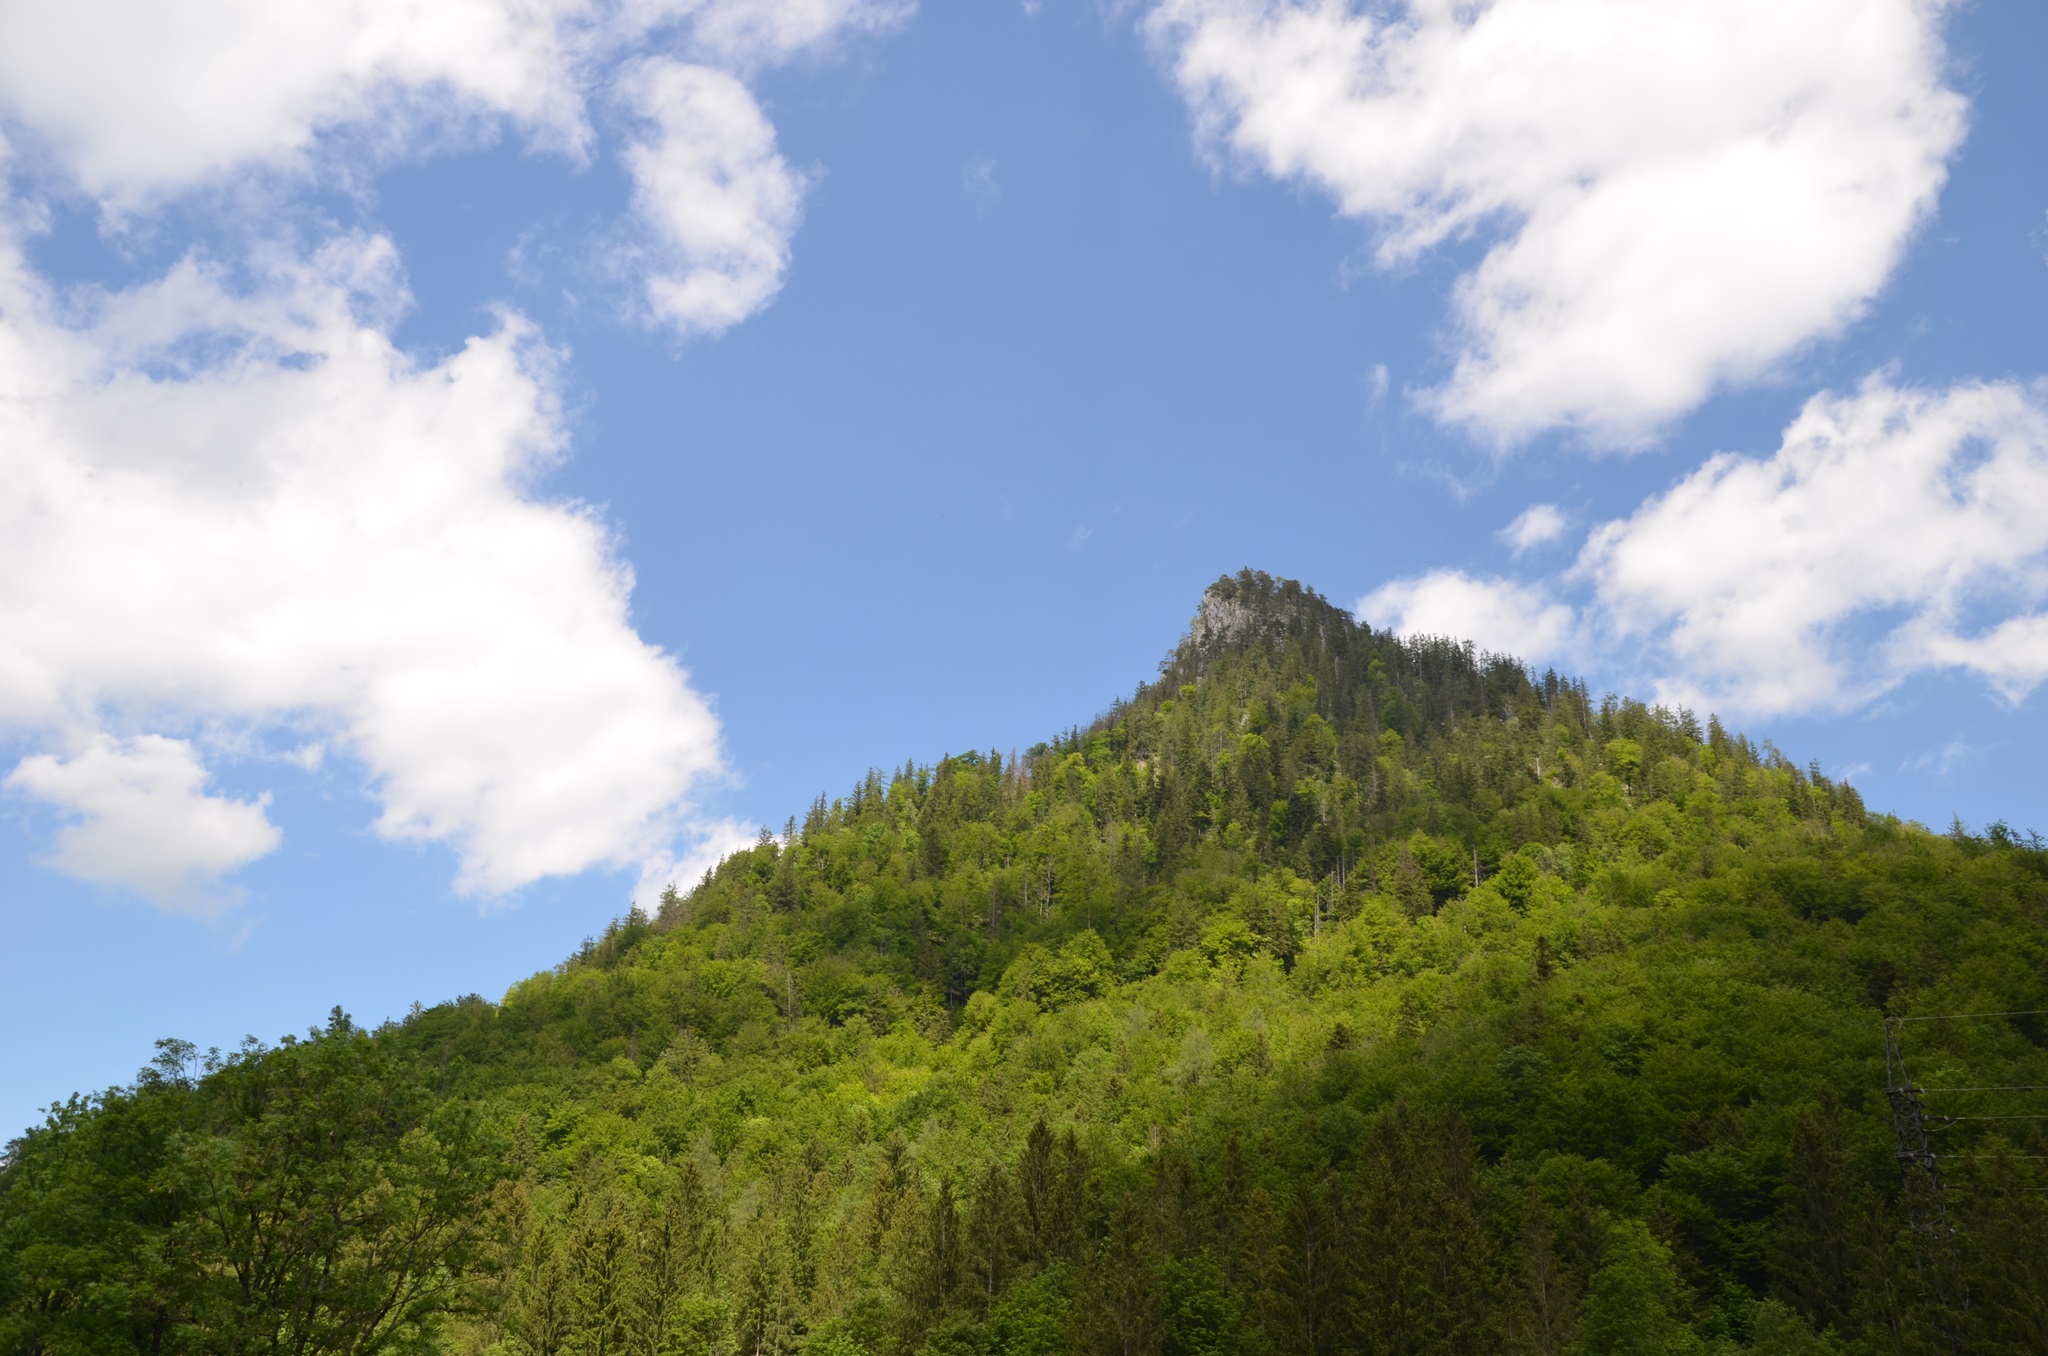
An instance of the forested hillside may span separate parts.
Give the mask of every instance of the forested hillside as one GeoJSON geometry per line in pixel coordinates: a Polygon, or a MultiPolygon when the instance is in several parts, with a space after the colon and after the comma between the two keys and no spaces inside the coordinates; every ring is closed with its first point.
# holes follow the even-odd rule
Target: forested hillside
{"type": "Polygon", "coordinates": [[[526,1356],[1331,1353],[2048,1352],[2048,933],[2048,851],[2003,826],[1938,833],[1866,809],[1854,790],[1687,712],[1650,709],[1449,641],[1405,641],[1368,629],[1300,586],[1249,572],[1217,582],[1157,681],[1047,744],[871,773],[709,874],[492,1003],[471,996],[367,1033],[340,1017],[303,1039],[208,1057],[171,1043],[135,1086],[73,1101],[13,1146],[0,1181],[0,1351],[35,1353],[428,1351],[526,1356]],[[1940,1184],[1896,1158],[1884,1017],[1905,1017],[1898,1048],[1923,1096],[1940,1184]]]}

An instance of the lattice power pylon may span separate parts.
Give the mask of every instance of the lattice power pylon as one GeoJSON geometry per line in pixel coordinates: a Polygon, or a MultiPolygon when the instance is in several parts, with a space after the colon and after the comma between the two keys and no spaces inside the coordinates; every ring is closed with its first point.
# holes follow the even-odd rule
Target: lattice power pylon
{"type": "Polygon", "coordinates": [[[1971,1301],[1952,1245],[1956,1231],[1948,1215],[1947,1188],[1941,1160],[1983,1157],[1947,1140],[1945,1154],[1930,1139],[1930,1131],[1960,1131],[1970,1122],[2019,1122],[2048,1120],[2048,1113],[2008,1109],[1968,1110],[1971,1101],[1953,1111],[1937,1110],[1931,1118],[1923,1105],[1926,1097],[2011,1097],[2048,1092],[2048,1084],[1981,1084],[1921,1087],[1912,1080],[1903,1053],[1900,1034],[1908,1023],[1945,1023],[2048,1015],[2040,1010],[1939,1014],[1886,1018],[1886,1090],[1892,1113],[1896,1158],[1903,1176],[1902,1206],[1913,1237],[1915,1264],[1937,1307],[1936,1328],[1951,1351],[1962,1351],[1953,1316],[1967,1314],[1971,1301]]]}
{"type": "Polygon", "coordinates": [[[1939,1160],[1928,1142],[1926,1120],[1920,1089],[1911,1082],[1898,1039],[1902,1019],[1888,1018],[1885,1022],[1887,1076],[1887,1095],[1890,1103],[1895,1140],[1895,1155],[1905,1179],[1904,1199],[1909,1226],[1917,1236],[1927,1239],[1945,1238],[1952,1231],[1946,1217],[1945,1190],[1939,1160]]]}

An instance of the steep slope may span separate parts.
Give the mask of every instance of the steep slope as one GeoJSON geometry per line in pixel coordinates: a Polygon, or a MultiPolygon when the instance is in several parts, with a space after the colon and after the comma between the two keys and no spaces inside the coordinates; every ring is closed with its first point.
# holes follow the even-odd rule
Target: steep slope
{"type": "Polygon", "coordinates": [[[2048,1070],[2048,1005],[2048,854],[2003,829],[1940,836],[1865,809],[1854,791],[1690,715],[1608,698],[1462,645],[1376,634],[1300,586],[1249,572],[1214,584],[1157,682],[1025,756],[973,753],[866,778],[663,902],[658,919],[629,918],[495,1004],[465,998],[369,1036],[345,1025],[206,1074],[170,1059],[135,1088],[79,1104],[18,1146],[0,1186],[2,1337],[24,1350],[202,1350],[260,1303],[307,1315],[231,1349],[369,1350],[412,1341],[457,1351],[1196,1352],[2048,1350],[2048,1199],[2036,1189],[2048,1070]],[[349,1328],[306,1275],[412,1228],[419,1302],[349,1328]],[[2010,1091],[1930,1095],[1945,1190],[1900,1173],[1885,1090],[1884,1015],[1945,1017],[1903,1026],[1902,1053],[1923,1083],[2010,1091]],[[348,1227],[207,1224],[203,1201],[256,1195],[295,1182],[307,1218],[359,1218],[348,1227]],[[218,1279],[286,1233],[310,1260],[268,1289],[218,1279]],[[387,1109],[343,1134],[309,1131],[366,1102],[387,1109]]]}

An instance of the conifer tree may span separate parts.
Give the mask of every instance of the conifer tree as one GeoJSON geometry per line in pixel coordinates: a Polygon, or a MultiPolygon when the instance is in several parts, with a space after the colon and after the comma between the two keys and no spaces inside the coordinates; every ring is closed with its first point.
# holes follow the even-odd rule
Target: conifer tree
{"type": "Polygon", "coordinates": [[[576,1213],[568,1258],[570,1274],[570,1350],[578,1356],[625,1356],[632,1327],[635,1241],[625,1201],[612,1183],[601,1183],[585,1197],[576,1213]]]}
{"type": "Polygon", "coordinates": [[[574,1289],[556,1228],[547,1220],[536,1221],[522,1251],[516,1280],[512,1288],[507,1326],[524,1356],[558,1356],[569,1348],[574,1319],[574,1289]]]}
{"type": "Polygon", "coordinates": [[[732,1339],[735,1356],[789,1356],[801,1345],[800,1317],[790,1280],[786,1250],[777,1221],[758,1213],[745,1233],[732,1273],[732,1339]]]}
{"type": "Polygon", "coordinates": [[[1100,1356],[1153,1356],[1159,1350],[1159,1283],[1151,1239],[1140,1201],[1126,1196],[1112,1214],[1105,1235],[1093,1245],[1082,1273],[1084,1286],[1075,1310],[1081,1347],[1100,1356]]]}
{"type": "Polygon", "coordinates": [[[1011,1175],[998,1162],[991,1160],[977,1179],[963,1234],[963,1267],[977,1306],[984,1310],[995,1303],[1007,1284],[1022,1240],[1017,1198],[1011,1175]]]}

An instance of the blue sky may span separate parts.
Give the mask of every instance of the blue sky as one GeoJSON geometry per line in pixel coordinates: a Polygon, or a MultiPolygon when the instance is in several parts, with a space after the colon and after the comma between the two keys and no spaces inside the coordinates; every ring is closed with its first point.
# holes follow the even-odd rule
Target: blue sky
{"type": "Polygon", "coordinates": [[[1689,701],[1859,784],[1873,805],[1925,821],[2048,827],[2037,769],[2048,658],[2048,148],[2048,18],[2036,6],[1503,0],[1469,11],[1258,0],[909,4],[846,0],[444,5],[442,32],[400,0],[334,6],[325,31],[219,0],[160,32],[118,0],[0,18],[7,210],[0,217],[0,454],[10,466],[0,531],[0,910],[0,1122],[130,1075],[162,1034],[219,1044],[306,1027],[337,1003],[372,1021],[463,992],[499,993],[668,879],[880,765],[1044,739],[1148,678],[1212,578],[1247,565],[1299,578],[1379,624],[1470,635],[1626,692],[1689,701]]]}

